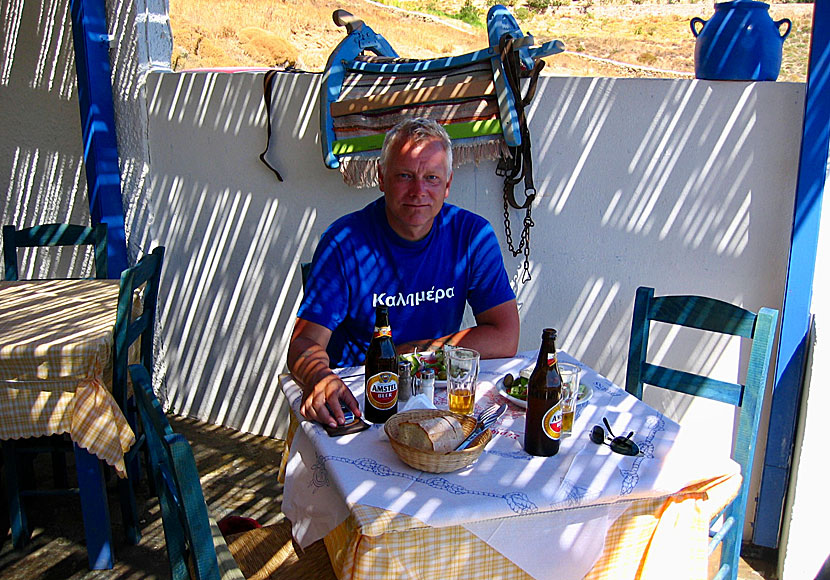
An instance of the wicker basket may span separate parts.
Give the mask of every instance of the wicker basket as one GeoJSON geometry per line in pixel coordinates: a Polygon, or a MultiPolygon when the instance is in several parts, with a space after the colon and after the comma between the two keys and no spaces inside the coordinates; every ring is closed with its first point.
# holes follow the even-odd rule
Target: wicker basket
{"type": "Polygon", "coordinates": [[[443,473],[455,471],[464,468],[476,461],[492,437],[491,431],[487,429],[475,439],[471,445],[463,450],[443,453],[418,449],[402,443],[398,439],[398,428],[401,423],[407,421],[415,421],[444,416],[455,416],[461,423],[466,437],[475,429],[476,420],[472,417],[456,414],[446,410],[423,409],[407,411],[394,415],[385,422],[385,431],[388,436],[394,450],[403,462],[416,469],[433,473],[443,473]]]}

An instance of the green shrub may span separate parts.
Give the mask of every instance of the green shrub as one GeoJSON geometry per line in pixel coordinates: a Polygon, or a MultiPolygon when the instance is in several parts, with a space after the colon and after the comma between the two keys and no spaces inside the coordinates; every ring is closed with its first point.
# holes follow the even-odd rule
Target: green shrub
{"type": "Polygon", "coordinates": [[[526,0],[526,5],[529,10],[540,14],[543,13],[551,6],[552,0],[526,0]]]}
{"type": "Polygon", "coordinates": [[[657,61],[657,57],[653,54],[649,52],[645,52],[638,55],[637,61],[648,66],[653,66],[657,61]]]}
{"type": "Polygon", "coordinates": [[[480,16],[480,11],[473,5],[472,0],[465,0],[464,4],[455,17],[457,19],[472,25],[481,25],[480,16]]]}

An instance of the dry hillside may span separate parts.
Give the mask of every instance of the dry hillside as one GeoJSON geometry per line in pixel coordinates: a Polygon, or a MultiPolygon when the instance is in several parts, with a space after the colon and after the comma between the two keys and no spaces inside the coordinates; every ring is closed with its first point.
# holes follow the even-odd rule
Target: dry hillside
{"type": "MultiPolygon", "coordinates": [[[[364,0],[347,3],[325,0],[170,0],[170,16],[174,37],[173,67],[177,70],[210,67],[261,67],[290,66],[309,71],[321,71],[330,52],[346,33],[331,20],[332,11],[343,7],[363,19],[371,28],[385,37],[401,56],[420,58],[459,54],[486,46],[486,31],[482,23],[489,5],[487,0],[446,0],[439,5],[435,0],[387,0],[385,4],[364,0]]],[[[558,38],[565,43],[567,53],[548,58],[547,73],[583,76],[674,76],[693,73],[695,39],[688,24],[692,17],[711,18],[714,11],[712,3],[680,1],[665,3],[622,2],[613,0],[515,0],[510,4],[524,31],[532,33],[538,42],[558,38]]],[[[792,32],[784,43],[784,57],[779,81],[804,81],[806,77],[813,4],[788,3],[770,5],[772,19],[790,18],[793,22],[792,32]]]]}

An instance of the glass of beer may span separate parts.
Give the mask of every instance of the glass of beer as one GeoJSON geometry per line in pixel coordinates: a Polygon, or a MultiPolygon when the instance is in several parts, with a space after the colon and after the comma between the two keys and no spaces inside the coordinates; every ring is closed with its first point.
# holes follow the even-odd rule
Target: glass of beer
{"type": "Polygon", "coordinates": [[[476,382],[479,369],[480,354],[475,350],[464,348],[454,348],[447,351],[446,356],[448,405],[451,412],[462,414],[472,414],[474,409],[476,382]]]}
{"type": "Polygon", "coordinates": [[[580,367],[574,364],[559,362],[559,367],[562,380],[562,436],[569,436],[572,432],[579,387],[580,367]]]}

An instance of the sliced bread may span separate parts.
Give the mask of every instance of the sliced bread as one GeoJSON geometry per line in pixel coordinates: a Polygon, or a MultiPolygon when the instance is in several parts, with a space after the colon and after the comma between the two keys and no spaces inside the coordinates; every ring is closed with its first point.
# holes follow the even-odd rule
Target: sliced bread
{"type": "Polygon", "coordinates": [[[445,452],[453,450],[462,442],[465,436],[461,422],[453,416],[443,416],[417,421],[404,421],[398,427],[398,438],[400,442],[415,448],[428,451],[445,452]]]}

